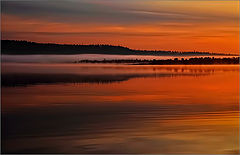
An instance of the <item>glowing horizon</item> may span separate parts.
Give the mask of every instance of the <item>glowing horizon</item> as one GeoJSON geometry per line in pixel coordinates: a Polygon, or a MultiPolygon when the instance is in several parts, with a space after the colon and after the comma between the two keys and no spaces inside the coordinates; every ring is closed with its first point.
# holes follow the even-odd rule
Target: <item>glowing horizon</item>
{"type": "Polygon", "coordinates": [[[45,43],[74,44],[107,44],[124,46],[133,49],[156,50],[185,51],[194,51],[239,54],[239,1],[173,1],[151,0],[133,0],[129,1],[103,0],[82,0],[80,1],[2,1],[2,12],[1,17],[2,35],[1,39],[18,40],[24,40],[45,43]]]}

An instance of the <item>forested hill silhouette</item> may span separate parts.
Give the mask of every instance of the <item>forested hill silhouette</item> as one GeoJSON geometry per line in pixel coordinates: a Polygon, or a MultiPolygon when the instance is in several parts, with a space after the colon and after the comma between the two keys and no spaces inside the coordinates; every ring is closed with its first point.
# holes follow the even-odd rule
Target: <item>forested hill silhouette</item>
{"type": "Polygon", "coordinates": [[[26,41],[8,40],[1,40],[1,48],[2,54],[16,55],[39,54],[100,54],[131,55],[230,55],[228,54],[211,53],[207,52],[187,52],[167,51],[163,51],[143,50],[136,50],[130,49],[126,47],[121,46],[105,45],[85,45],[67,44],[63,44],[43,43],[39,43],[26,41]]]}

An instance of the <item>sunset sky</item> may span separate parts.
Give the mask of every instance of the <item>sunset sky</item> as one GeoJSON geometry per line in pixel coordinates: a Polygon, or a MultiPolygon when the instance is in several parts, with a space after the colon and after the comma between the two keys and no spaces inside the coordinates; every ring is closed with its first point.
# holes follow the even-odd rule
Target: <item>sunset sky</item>
{"type": "Polygon", "coordinates": [[[214,52],[239,53],[239,1],[197,1],[187,0],[183,1],[177,0],[172,1],[162,0],[71,0],[61,1],[53,0],[43,1],[38,1],[1,1],[2,10],[1,19],[2,39],[26,40],[38,42],[90,44],[105,44],[120,45],[135,49],[173,50],[182,51],[203,51],[214,52]]]}

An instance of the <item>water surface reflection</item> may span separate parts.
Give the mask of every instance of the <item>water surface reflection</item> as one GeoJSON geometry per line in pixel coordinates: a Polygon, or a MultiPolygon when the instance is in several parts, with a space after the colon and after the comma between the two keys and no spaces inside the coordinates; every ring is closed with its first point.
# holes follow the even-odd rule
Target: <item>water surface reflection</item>
{"type": "Polygon", "coordinates": [[[85,65],[65,65],[33,64],[29,66],[25,64],[21,64],[14,67],[14,64],[4,64],[2,68],[5,81],[12,77],[21,76],[8,83],[15,82],[23,76],[28,80],[37,78],[37,82],[26,83],[24,87],[17,85],[9,88],[7,84],[2,89],[2,150],[6,153],[207,153],[237,153],[239,149],[238,135],[239,123],[238,106],[239,66],[149,66],[105,65],[101,66],[85,65]],[[125,77],[122,81],[108,83],[91,81],[90,77],[103,80],[125,77]],[[67,78],[75,77],[76,81],[72,81],[67,78]],[[88,81],[81,81],[84,75],[88,81]],[[51,79],[49,84],[45,79],[51,79]],[[65,79],[60,81],[57,79],[65,79]]]}

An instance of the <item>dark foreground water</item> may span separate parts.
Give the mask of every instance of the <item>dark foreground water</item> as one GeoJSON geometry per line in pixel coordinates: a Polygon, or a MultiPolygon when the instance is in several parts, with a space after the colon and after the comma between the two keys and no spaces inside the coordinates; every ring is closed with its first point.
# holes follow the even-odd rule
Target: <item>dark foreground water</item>
{"type": "Polygon", "coordinates": [[[239,149],[239,69],[238,65],[218,66],[214,65],[210,66],[203,65],[195,66],[143,66],[87,64],[38,64],[4,63],[2,69],[2,153],[9,153],[179,153],[208,154],[212,153],[231,154],[238,153],[239,149]]]}

